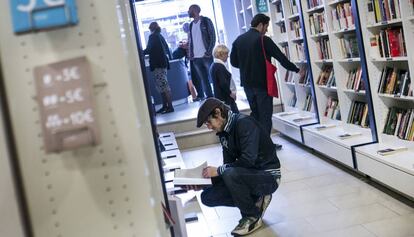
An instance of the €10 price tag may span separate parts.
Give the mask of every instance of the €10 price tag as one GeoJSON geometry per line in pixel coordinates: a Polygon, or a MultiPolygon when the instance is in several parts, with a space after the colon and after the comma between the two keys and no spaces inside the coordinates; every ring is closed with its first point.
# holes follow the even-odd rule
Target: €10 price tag
{"type": "Polygon", "coordinates": [[[91,76],[90,65],[85,57],[82,57],[73,59],[34,68],[36,88],[43,133],[46,152],[55,152],[72,149],[83,146],[97,144],[99,140],[97,123],[96,122],[95,105],[93,99],[92,83],[91,76]]]}

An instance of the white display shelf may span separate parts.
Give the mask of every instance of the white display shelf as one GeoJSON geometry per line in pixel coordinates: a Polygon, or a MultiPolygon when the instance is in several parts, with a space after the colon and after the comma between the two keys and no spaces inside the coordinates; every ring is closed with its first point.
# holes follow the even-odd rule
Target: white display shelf
{"type": "Polygon", "coordinates": [[[297,14],[294,14],[288,17],[289,20],[293,20],[299,18],[300,14],[299,13],[295,13],[297,14]]]}
{"type": "Polygon", "coordinates": [[[344,89],[343,91],[346,93],[354,94],[364,96],[366,95],[366,91],[364,90],[356,91],[352,89],[344,89]]]}
{"type": "MultiPolygon", "coordinates": [[[[304,129],[316,135],[349,149],[355,145],[367,143],[372,141],[371,131],[367,128],[363,128],[355,125],[349,124],[343,124],[343,122],[336,120],[329,119],[329,121],[323,124],[336,124],[336,126],[334,127],[318,130],[317,127],[321,125],[321,124],[304,127],[304,129]],[[344,139],[340,139],[339,136],[346,133],[360,133],[360,135],[344,139]]],[[[305,142],[306,144],[306,139],[305,142]]]]}
{"type": "Polygon", "coordinates": [[[371,58],[371,61],[374,62],[394,62],[403,61],[407,61],[409,60],[408,57],[402,56],[404,57],[396,57],[380,58],[371,58]]]}
{"type": "Polygon", "coordinates": [[[301,111],[297,110],[299,111],[280,112],[280,113],[273,114],[273,117],[280,120],[290,124],[291,125],[298,127],[301,127],[299,126],[310,124],[318,122],[316,118],[314,113],[306,111],[301,111]],[[289,113],[290,112],[296,112],[293,114],[282,116],[286,113],[289,113]],[[294,120],[299,119],[302,118],[307,118],[301,121],[296,121],[294,120]]]}
{"type": "Polygon", "coordinates": [[[275,23],[276,24],[278,25],[284,23],[285,21],[285,19],[283,18],[276,20],[275,23]]]}
{"type": "Polygon", "coordinates": [[[402,20],[400,19],[393,19],[395,20],[385,21],[384,21],[370,25],[365,26],[369,29],[378,28],[379,28],[391,26],[391,25],[402,24],[402,20]]]}
{"type": "Polygon", "coordinates": [[[303,37],[300,37],[296,38],[292,38],[291,41],[295,43],[303,41],[303,37]]]}
{"type": "Polygon", "coordinates": [[[317,39],[323,37],[328,37],[328,33],[326,32],[322,32],[324,33],[313,34],[315,35],[311,35],[309,36],[313,39],[317,39]]]}
{"type": "Polygon", "coordinates": [[[412,96],[399,96],[391,94],[386,94],[380,93],[382,94],[378,94],[378,96],[383,98],[399,100],[404,101],[414,102],[414,97],[412,96]]]}
{"type": "Polygon", "coordinates": [[[330,87],[323,85],[317,85],[317,87],[323,89],[321,90],[334,91],[336,92],[337,91],[337,87],[330,87]]]}
{"type": "Polygon", "coordinates": [[[356,152],[357,152],[377,161],[388,165],[394,168],[402,171],[414,176],[414,147],[411,147],[406,150],[397,152],[393,154],[384,156],[378,154],[377,151],[383,149],[404,146],[405,144],[396,140],[394,143],[377,143],[359,147],[356,148],[356,152]]]}
{"type": "Polygon", "coordinates": [[[340,63],[349,63],[360,62],[360,58],[359,57],[357,58],[348,58],[338,59],[337,61],[340,63]]]}
{"type": "Polygon", "coordinates": [[[312,13],[324,10],[324,6],[322,3],[321,5],[308,9],[306,12],[310,14],[311,13],[312,13]]]}
{"type": "Polygon", "coordinates": [[[332,63],[333,63],[333,59],[317,59],[319,60],[315,60],[313,61],[317,64],[332,63]]]}
{"type": "Polygon", "coordinates": [[[350,28],[345,28],[337,31],[333,31],[333,35],[334,34],[339,36],[342,35],[346,33],[354,32],[356,29],[357,28],[354,27],[350,28]]]}
{"type": "Polygon", "coordinates": [[[340,3],[349,2],[349,0],[337,0],[333,1],[329,1],[328,4],[329,6],[333,6],[340,3]]]}
{"type": "Polygon", "coordinates": [[[298,60],[293,62],[296,64],[307,64],[308,63],[307,60],[298,60]]]}

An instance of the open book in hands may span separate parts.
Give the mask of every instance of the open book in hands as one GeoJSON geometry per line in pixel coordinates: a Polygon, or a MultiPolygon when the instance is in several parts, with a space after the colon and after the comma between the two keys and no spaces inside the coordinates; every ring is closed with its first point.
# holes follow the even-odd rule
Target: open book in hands
{"type": "Polygon", "coordinates": [[[203,178],[202,171],[203,173],[203,169],[207,167],[207,162],[205,162],[200,165],[196,167],[189,169],[179,169],[175,170],[173,182],[175,186],[205,186],[212,185],[211,179],[209,178],[203,178]]]}

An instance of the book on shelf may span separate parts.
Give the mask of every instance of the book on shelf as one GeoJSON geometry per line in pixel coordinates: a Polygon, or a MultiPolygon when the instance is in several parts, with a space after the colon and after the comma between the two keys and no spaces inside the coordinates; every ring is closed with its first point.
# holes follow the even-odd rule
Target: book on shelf
{"type": "Polygon", "coordinates": [[[288,111],[284,112],[278,113],[278,116],[283,117],[296,114],[299,112],[296,111],[288,111]]]}
{"type": "Polygon", "coordinates": [[[298,20],[296,21],[291,21],[289,22],[290,30],[292,38],[300,38],[302,37],[302,33],[300,21],[298,20]]]}
{"type": "Polygon", "coordinates": [[[368,16],[368,22],[375,21],[375,23],[383,22],[401,18],[400,0],[369,0],[367,4],[368,8],[367,8],[369,13],[368,16]],[[373,9],[373,11],[369,10],[373,9]]]}
{"type": "Polygon", "coordinates": [[[358,125],[362,127],[368,127],[369,125],[368,110],[368,106],[366,103],[357,101],[352,101],[352,102],[348,116],[347,123],[358,125]]]}
{"type": "Polygon", "coordinates": [[[289,45],[285,44],[287,45],[283,45],[282,47],[282,51],[289,60],[290,60],[289,47],[289,45]]]}
{"type": "Polygon", "coordinates": [[[408,150],[408,149],[409,148],[405,147],[399,146],[401,147],[391,147],[378,150],[377,153],[378,154],[383,156],[390,155],[400,152],[408,150]]]}
{"type": "Polygon", "coordinates": [[[331,46],[330,48],[329,38],[322,38],[318,40],[316,45],[317,47],[318,55],[319,59],[323,60],[326,59],[331,59],[332,57],[331,46]]]}
{"type": "Polygon", "coordinates": [[[333,128],[337,126],[336,124],[322,124],[315,127],[315,129],[319,131],[320,130],[324,130],[329,128],[333,128]]]}
{"type": "Polygon", "coordinates": [[[375,24],[376,22],[375,12],[374,5],[374,0],[367,0],[367,5],[366,10],[367,8],[367,13],[366,18],[368,26],[369,25],[375,24]]]}
{"type": "Polygon", "coordinates": [[[355,58],[359,57],[359,52],[357,39],[355,34],[346,34],[341,38],[339,38],[340,46],[341,53],[343,58],[355,58]]]}
{"type": "Polygon", "coordinates": [[[334,74],[332,65],[324,65],[323,64],[322,69],[318,77],[317,82],[318,85],[323,85],[328,86],[328,83],[331,78],[334,77],[334,74]]]}
{"type": "Polygon", "coordinates": [[[303,116],[296,118],[295,118],[291,121],[296,122],[301,122],[307,120],[313,119],[313,116],[307,115],[309,116],[303,116]]]}
{"type": "Polygon", "coordinates": [[[328,99],[324,114],[324,116],[332,119],[341,120],[340,109],[338,100],[334,98],[330,97],[328,97],[328,99]]]}
{"type": "Polygon", "coordinates": [[[392,67],[385,67],[382,69],[381,76],[379,82],[378,90],[377,90],[379,94],[388,94],[398,96],[408,96],[411,84],[410,76],[408,70],[402,69],[396,67],[390,68],[392,67]]]}
{"type": "Polygon", "coordinates": [[[347,89],[351,89],[355,91],[365,90],[365,87],[364,82],[362,79],[362,69],[360,65],[357,69],[352,69],[354,70],[349,71],[348,76],[346,87],[347,89]]]}
{"type": "Polygon", "coordinates": [[[289,0],[289,6],[288,4],[290,14],[293,15],[298,13],[299,11],[298,12],[298,7],[296,3],[296,0],[289,0]]]}
{"type": "Polygon", "coordinates": [[[406,46],[405,40],[403,34],[403,30],[401,26],[397,26],[390,28],[380,30],[378,34],[374,34],[374,35],[370,37],[370,53],[372,58],[377,58],[378,56],[382,58],[397,57],[402,57],[407,56],[406,46]]]}
{"type": "Polygon", "coordinates": [[[306,72],[301,75],[300,74],[296,74],[298,77],[298,83],[304,85],[309,85],[310,83],[310,74],[308,73],[308,69],[307,65],[302,65],[301,64],[300,69],[305,71],[306,72]]]}
{"type": "Polygon", "coordinates": [[[338,31],[340,30],[352,28],[355,26],[354,19],[352,12],[352,8],[351,3],[338,3],[335,8],[331,10],[331,15],[332,23],[334,31],[338,31]]]}
{"type": "Polygon", "coordinates": [[[295,51],[295,55],[297,60],[300,61],[306,60],[304,48],[303,41],[302,43],[298,43],[294,44],[295,48],[294,47],[295,51]]]}
{"type": "Polygon", "coordinates": [[[324,12],[320,13],[315,13],[309,16],[310,31],[311,35],[314,35],[323,33],[327,32],[327,28],[325,19],[324,12]]]}
{"type": "Polygon", "coordinates": [[[307,0],[308,9],[314,8],[319,6],[323,5],[323,0],[307,0]]]}
{"type": "Polygon", "coordinates": [[[201,185],[205,186],[207,185],[211,185],[212,183],[210,178],[203,178],[202,173],[203,169],[207,167],[207,162],[205,162],[200,165],[196,167],[189,169],[178,169],[174,171],[174,177],[173,182],[175,186],[192,185],[201,185]]]}
{"type": "Polygon", "coordinates": [[[388,112],[386,121],[384,125],[383,133],[386,134],[396,136],[401,139],[405,140],[414,141],[414,109],[407,109],[391,107],[388,112]]]}
{"type": "Polygon", "coordinates": [[[303,108],[304,111],[311,111],[312,109],[312,96],[309,92],[306,96],[306,97],[303,108]]]}
{"type": "Polygon", "coordinates": [[[341,139],[346,139],[356,137],[362,135],[362,133],[358,132],[346,132],[337,136],[341,139]]]}

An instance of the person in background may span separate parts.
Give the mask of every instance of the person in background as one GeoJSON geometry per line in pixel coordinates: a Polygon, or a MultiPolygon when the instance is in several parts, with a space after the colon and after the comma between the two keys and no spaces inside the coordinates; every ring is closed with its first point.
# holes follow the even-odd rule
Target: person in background
{"type": "MultiPolygon", "coordinates": [[[[256,14],[251,21],[251,28],[245,33],[239,36],[233,43],[230,57],[230,61],[232,65],[240,70],[241,87],[243,85],[251,110],[251,115],[263,125],[269,136],[272,128],[273,98],[267,94],[266,67],[262,46],[262,40],[263,38],[264,50],[269,61],[272,57],[279,61],[281,65],[288,70],[298,73],[301,70],[287,58],[270,38],[265,35],[269,25],[270,18],[263,14],[256,14]]],[[[283,147],[281,145],[277,145],[279,150],[283,147]]],[[[303,70],[300,74],[304,74],[303,70]]]]}
{"type": "Polygon", "coordinates": [[[235,113],[239,113],[237,105],[235,101],[236,99],[236,87],[231,74],[227,69],[225,64],[227,61],[229,53],[229,49],[223,44],[220,44],[215,47],[213,52],[214,58],[214,62],[211,66],[209,72],[210,77],[213,83],[214,89],[214,97],[222,101],[226,104],[230,106],[231,110],[235,113]]]}
{"type": "MultiPolygon", "coordinates": [[[[188,42],[189,26],[189,22],[188,24],[187,22],[183,24],[182,28],[185,33],[187,33],[187,38],[180,41],[179,40],[178,47],[172,52],[173,59],[179,59],[184,58],[184,62],[186,67],[188,68],[188,59],[189,55],[188,50],[188,42]]],[[[188,71],[188,77],[189,79],[187,85],[188,83],[188,88],[191,95],[193,101],[196,100],[196,96],[197,96],[196,92],[194,88],[193,81],[195,81],[196,80],[192,78],[196,75],[195,74],[193,64],[190,60],[190,71],[188,71]],[[192,70],[194,73],[191,73],[192,70]]]]}
{"type": "Polygon", "coordinates": [[[210,66],[213,61],[212,52],[215,45],[216,39],[215,30],[212,21],[207,17],[200,15],[201,8],[195,4],[190,6],[188,11],[189,17],[195,19],[190,23],[189,30],[189,57],[192,62],[192,73],[196,73],[196,75],[192,77],[194,86],[196,87],[197,93],[197,97],[194,101],[199,101],[204,99],[204,96],[209,97],[213,96],[211,85],[208,78],[208,71],[210,66]]]}
{"type": "Polygon", "coordinates": [[[276,148],[267,132],[263,128],[253,117],[238,113],[233,113],[227,105],[215,98],[209,98],[200,106],[197,117],[197,127],[201,127],[204,124],[210,129],[216,132],[222,145],[223,165],[216,167],[209,166],[204,169],[202,173],[203,177],[212,179],[212,186],[205,188],[201,194],[201,200],[203,204],[210,207],[221,206],[226,206],[237,207],[240,211],[242,217],[238,224],[231,233],[234,235],[247,235],[258,229],[262,226],[262,219],[266,209],[271,202],[272,196],[279,186],[281,177],[280,166],[280,162],[276,153],[276,148]]]}
{"type": "Polygon", "coordinates": [[[174,109],[172,103],[172,96],[170,87],[167,80],[167,71],[170,67],[169,63],[169,59],[171,59],[171,54],[168,46],[164,38],[161,34],[161,29],[157,22],[150,22],[149,29],[151,33],[149,37],[147,46],[144,52],[145,55],[149,54],[149,59],[150,69],[153,73],[154,77],[156,81],[156,89],[160,92],[162,99],[163,107],[155,112],[163,114],[174,112],[174,109]]]}

